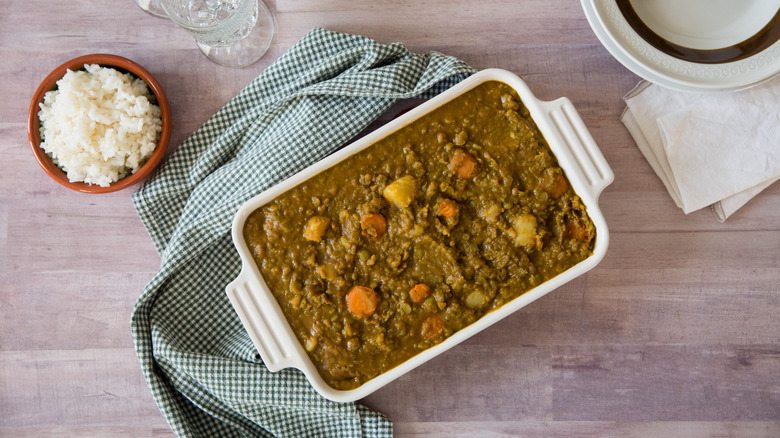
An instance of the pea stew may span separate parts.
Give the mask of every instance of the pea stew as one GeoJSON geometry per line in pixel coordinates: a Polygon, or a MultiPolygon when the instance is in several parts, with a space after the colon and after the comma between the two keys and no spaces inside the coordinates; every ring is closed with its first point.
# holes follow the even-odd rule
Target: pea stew
{"type": "Polygon", "coordinates": [[[574,193],[545,140],[514,90],[502,82],[492,81],[480,85],[349,158],[288,191],[252,213],[244,225],[244,237],[267,284],[297,336],[325,381],[336,390],[351,390],[439,342],[497,308],[591,256],[596,232],[580,198],[574,193]]]}

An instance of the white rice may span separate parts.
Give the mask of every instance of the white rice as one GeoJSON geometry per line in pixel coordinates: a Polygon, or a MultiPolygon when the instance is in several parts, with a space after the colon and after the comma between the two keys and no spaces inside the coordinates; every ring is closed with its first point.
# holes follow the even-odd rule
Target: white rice
{"type": "Polygon", "coordinates": [[[86,70],[68,71],[57,83],[57,89],[46,93],[39,114],[41,125],[41,146],[57,165],[63,169],[71,182],[83,182],[104,187],[137,171],[151,156],[158,142],[162,127],[160,108],[150,102],[153,96],[144,81],[129,74],[123,74],[114,69],[93,64],[84,66],[86,70]]]}

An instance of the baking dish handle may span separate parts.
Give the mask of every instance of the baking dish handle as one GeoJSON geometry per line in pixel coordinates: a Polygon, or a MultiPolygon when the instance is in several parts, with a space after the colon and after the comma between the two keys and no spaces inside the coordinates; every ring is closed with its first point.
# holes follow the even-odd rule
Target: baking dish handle
{"type": "Polygon", "coordinates": [[[604,188],[614,180],[614,174],[569,98],[563,97],[550,102],[543,102],[548,117],[563,139],[562,145],[566,147],[563,152],[572,163],[580,170],[588,191],[596,200],[604,188]]]}
{"type": "Polygon", "coordinates": [[[226,287],[226,292],[230,301],[254,344],[266,367],[273,372],[286,368],[296,366],[296,353],[288,350],[290,345],[297,345],[292,331],[286,321],[280,320],[279,315],[281,311],[277,302],[266,294],[259,290],[260,284],[243,269],[238,277],[226,287]],[[292,337],[294,341],[280,338],[281,336],[292,337]]]}

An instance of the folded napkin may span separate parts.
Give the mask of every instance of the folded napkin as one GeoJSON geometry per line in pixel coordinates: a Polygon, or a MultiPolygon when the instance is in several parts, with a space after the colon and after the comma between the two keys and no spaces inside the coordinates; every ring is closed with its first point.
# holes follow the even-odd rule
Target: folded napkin
{"type": "Polygon", "coordinates": [[[353,403],[333,403],[317,395],[301,372],[291,369],[275,373],[268,372],[225,295],[225,286],[240,272],[240,261],[230,238],[231,218],[243,202],[337,149],[359,133],[399,98],[432,97],[468,76],[473,70],[460,60],[434,52],[420,55],[410,53],[400,44],[379,44],[364,37],[314,29],[267,69],[180,145],[164,166],[132,196],[137,212],[161,255],[161,266],[134,306],[131,328],[140,365],[160,410],[178,436],[335,437],[392,436],[392,425],[386,417],[353,403]]]}
{"type": "Polygon", "coordinates": [[[677,92],[643,81],[623,98],[628,106],[621,119],[632,135],[641,151],[665,185],[675,203],[687,214],[709,205],[721,222],[762,190],[780,178],[780,75],[769,81],[743,91],[719,94],[698,94],[677,92]]]}

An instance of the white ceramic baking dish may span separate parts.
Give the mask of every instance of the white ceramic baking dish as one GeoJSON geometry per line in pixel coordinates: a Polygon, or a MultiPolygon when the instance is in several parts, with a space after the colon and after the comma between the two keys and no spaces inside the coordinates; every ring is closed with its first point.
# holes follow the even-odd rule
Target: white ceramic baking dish
{"type": "Polygon", "coordinates": [[[232,238],[242,260],[242,270],[236,279],[227,286],[226,292],[239,317],[268,369],[272,371],[293,367],[302,371],[316,390],[326,398],[340,402],[353,401],[364,397],[425,362],[442,353],[558,287],[591,269],[601,261],[607,249],[609,237],[607,226],[598,204],[598,198],[603,189],[613,181],[613,173],[570,101],[565,97],[548,103],[535,98],[525,83],[513,73],[498,69],[488,69],[476,73],[445,92],[413,109],[373,132],[251,199],[238,210],[232,225],[232,238]],[[482,83],[495,80],[503,82],[515,89],[544,136],[575,191],[581,198],[596,228],[596,239],[593,255],[566,271],[489,313],[471,325],[453,334],[450,338],[352,390],[335,390],[324,382],[285,318],[280,307],[265,283],[243,237],[244,224],[250,213],[295,186],[365,148],[434,109],[482,83]]]}

